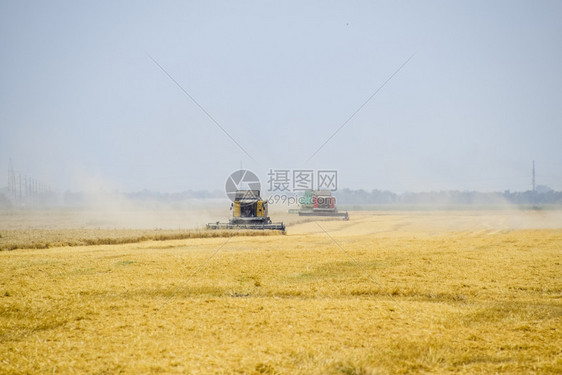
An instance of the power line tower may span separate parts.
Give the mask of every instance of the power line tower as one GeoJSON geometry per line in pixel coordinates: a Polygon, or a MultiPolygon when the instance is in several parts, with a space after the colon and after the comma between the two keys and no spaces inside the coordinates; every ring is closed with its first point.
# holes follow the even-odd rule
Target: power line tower
{"type": "Polygon", "coordinates": [[[49,197],[53,192],[50,186],[45,184],[30,176],[22,174],[20,171],[15,170],[12,159],[9,159],[8,180],[8,194],[10,199],[17,205],[35,205],[50,198],[49,197]]]}
{"type": "Polygon", "coordinates": [[[16,180],[15,171],[14,171],[12,159],[10,158],[9,162],[8,179],[8,193],[12,199],[16,199],[16,180]]]}
{"type": "Polygon", "coordinates": [[[535,189],[535,162],[533,159],[533,194],[536,190],[535,189]]]}

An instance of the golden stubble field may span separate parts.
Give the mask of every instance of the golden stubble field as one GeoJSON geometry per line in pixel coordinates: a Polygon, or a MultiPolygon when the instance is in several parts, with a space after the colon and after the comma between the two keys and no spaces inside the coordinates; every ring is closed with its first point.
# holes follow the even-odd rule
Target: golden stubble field
{"type": "Polygon", "coordinates": [[[287,236],[202,238],[122,244],[26,249],[0,252],[0,373],[71,373],[301,374],[492,373],[562,373],[562,224],[560,213],[501,211],[497,212],[353,212],[349,222],[323,221],[291,225],[287,236]]]}

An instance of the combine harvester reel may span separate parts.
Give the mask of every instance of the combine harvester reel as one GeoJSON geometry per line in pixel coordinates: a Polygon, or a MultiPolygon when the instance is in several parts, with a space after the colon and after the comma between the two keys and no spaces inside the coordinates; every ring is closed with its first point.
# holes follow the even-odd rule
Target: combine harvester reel
{"type": "Polygon", "coordinates": [[[335,197],[332,196],[330,190],[321,190],[313,191],[306,191],[301,203],[301,207],[298,211],[299,216],[309,216],[332,217],[339,218],[343,220],[349,220],[349,215],[347,211],[343,212],[338,211],[335,205],[335,197]]]}
{"type": "Polygon", "coordinates": [[[234,214],[227,224],[218,222],[207,224],[207,229],[237,229],[260,230],[276,230],[281,231],[284,235],[286,232],[286,228],[283,222],[275,223],[272,222],[268,215],[267,201],[264,201],[260,196],[260,190],[236,190],[235,200],[230,207],[234,214]]]}

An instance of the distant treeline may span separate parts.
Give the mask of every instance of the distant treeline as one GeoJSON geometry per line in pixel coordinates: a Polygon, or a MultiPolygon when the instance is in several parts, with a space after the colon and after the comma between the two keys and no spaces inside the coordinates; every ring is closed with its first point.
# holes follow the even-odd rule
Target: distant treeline
{"type": "Polygon", "coordinates": [[[434,205],[500,205],[504,204],[527,205],[562,204],[562,192],[555,191],[544,186],[538,186],[535,191],[515,192],[506,191],[502,192],[450,191],[407,193],[398,194],[390,191],[376,190],[369,191],[344,189],[333,193],[339,205],[417,205],[421,204],[434,205]]]}
{"type": "MultiPolygon", "coordinates": [[[[440,191],[436,192],[408,192],[400,194],[384,190],[374,190],[370,191],[345,189],[334,192],[338,205],[351,205],[355,206],[368,205],[388,205],[401,206],[432,205],[447,206],[470,205],[490,206],[509,205],[562,205],[562,192],[552,190],[545,186],[537,186],[536,191],[513,192],[440,191]]],[[[109,204],[124,201],[134,203],[149,202],[175,204],[196,200],[219,199],[226,199],[225,191],[207,191],[203,190],[172,193],[162,193],[145,190],[132,193],[110,192],[105,191],[93,192],[74,192],[68,191],[61,193],[50,192],[37,195],[33,200],[19,201],[10,196],[7,192],[0,189],[0,209],[44,207],[70,207],[109,204]]]]}

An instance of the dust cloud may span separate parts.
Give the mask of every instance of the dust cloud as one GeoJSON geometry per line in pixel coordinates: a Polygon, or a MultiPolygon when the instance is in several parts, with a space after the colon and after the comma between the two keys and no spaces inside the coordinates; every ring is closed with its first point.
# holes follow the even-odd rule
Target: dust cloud
{"type": "Polygon", "coordinates": [[[75,203],[56,206],[21,208],[8,210],[0,210],[0,228],[7,229],[61,229],[65,228],[104,229],[196,229],[205,227],[206,223],[226,219],[230,213],[227,199],[188,199],[181,201],[167,202],[132,199],[123,194],[113,193],[85,193],[80,195],[80,201],[75,203]]]}

